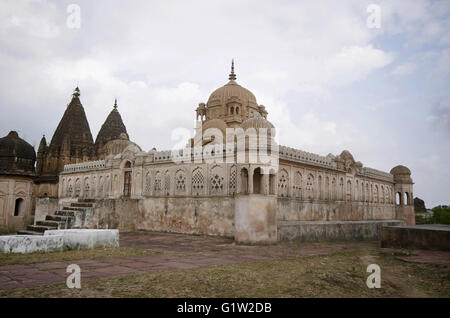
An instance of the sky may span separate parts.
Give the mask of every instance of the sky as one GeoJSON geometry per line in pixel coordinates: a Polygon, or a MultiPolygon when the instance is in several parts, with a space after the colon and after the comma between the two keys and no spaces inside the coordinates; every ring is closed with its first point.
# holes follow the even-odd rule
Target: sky
{"type": "Polygon", "coordinates": [[[248,0],[158,1],[138,0],[126,1],[102,0],[90,1],[0,0],[0,137],[12,130],[18,131],[20,136],[37,148],[43,134],[50,140],[76,86],[80,87],[82,101],[94,139],[117,98],[119,109],[131,139],[145,151],[152,149],[169,150],[178,142],[172,133],[178,128],[193,129],[196,107],[207,100],[213,90],[227,83],[231,59],[235,60],[236,81],[254,93],[258,103],[264,105],[269,113],[268,118],[277,128],[280,144],[323,155],[340,154],[345,148],[366,166],[389,172],[394,166],[401,164],[410,167],[415,184],[414,195],[423,199],[429,208],[450,202],[450,1],[404,0],[378,1],[284,1],[248,0]]]}

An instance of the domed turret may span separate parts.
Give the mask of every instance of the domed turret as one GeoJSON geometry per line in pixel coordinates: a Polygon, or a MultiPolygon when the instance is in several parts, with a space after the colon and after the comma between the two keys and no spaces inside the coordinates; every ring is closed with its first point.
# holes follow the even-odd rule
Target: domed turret
{"type": "Polygon", "coordinates": [[[411,177],[411,170],[403,165],[399,165],[395,167],[389,172],[393,175],[394,183],[394,190],[396,194],[396,218],[405,220],[406,225],[415,225],[415,219],[413,193],[413,181],[411,177]]]}
{"type": "Polygon", "coordinates": [[[411,172],[410,169],[402,165],[399,165],[395,167],[389,172],[394,176],[394,182],[406,184],[413,183],[411,176],[411,172]]]}
{"type": "Polygon", "coordinates": [[[35,175],[35,168],[36,154],[34,148],[27,142],[19,137],[18,133],[15,131],[11,131],[8,135],[0,139],[0,174],[17,175],[35,175]]]}

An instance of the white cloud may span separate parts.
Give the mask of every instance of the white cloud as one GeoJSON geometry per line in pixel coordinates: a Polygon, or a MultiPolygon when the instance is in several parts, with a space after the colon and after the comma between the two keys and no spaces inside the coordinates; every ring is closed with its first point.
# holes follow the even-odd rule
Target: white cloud
{"type": "Polygon", "coordinates": [[[404,63],[399,65],[392,71],[391,72],[392,75],[397,76],[406,76],[412,74],[416,70],[416,66],[414,63],[408,62],[409,63],[404,63]]]}

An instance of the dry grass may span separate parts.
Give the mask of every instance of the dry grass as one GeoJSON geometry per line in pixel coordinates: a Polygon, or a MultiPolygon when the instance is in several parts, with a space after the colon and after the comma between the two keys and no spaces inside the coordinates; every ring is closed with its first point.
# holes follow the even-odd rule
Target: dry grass
{"type": "Polygon", "coordinates": [[[370,249],[338,252],[324,256],[302,256],[280,259],[250,262],[230,265],[215,266],[184,270],[172,270],[122,276],[118,277],[87,280],[82,280],[82,288],[78,290],[70,290],[63,284],[34,288],[0,291],[0,297],[450,297],[450,266],[408,263],[396,259],[394,255],[370,249]],[[375,263],[381,266],[381,289],[369,289],[366,285],[366,280],[369,274],[366,272],[367,264],[375,263]]]}

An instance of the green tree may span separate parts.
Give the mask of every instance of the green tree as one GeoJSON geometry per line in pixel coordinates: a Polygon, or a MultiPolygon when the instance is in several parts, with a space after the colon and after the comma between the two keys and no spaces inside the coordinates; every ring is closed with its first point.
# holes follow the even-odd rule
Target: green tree
{"type": "Polygon", "coordinates": [[[432,210],[433,212],[432,223],[439,224],[450,224],[450,207],[446,205],[441,205],[436,207],[435,206],[432,210]]]}

